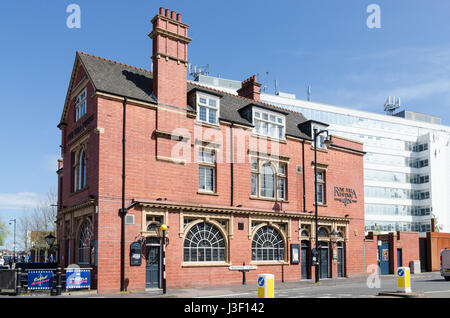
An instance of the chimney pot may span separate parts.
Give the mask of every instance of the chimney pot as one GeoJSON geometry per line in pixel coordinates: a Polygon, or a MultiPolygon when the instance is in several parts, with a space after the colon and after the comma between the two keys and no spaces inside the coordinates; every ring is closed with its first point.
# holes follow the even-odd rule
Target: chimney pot
{"type": "Polygon", "coordinates": [[[181,22],[181,15],[179,12],[177,15],[177,21],[181,22]]]}
{"type": "Polygon", "coordinates": [[[160,7],[159,12],[160,15],[164,15],[164,8],[162,7],[160,7]]]}
{"type": "Polygon", "coordinates": [[[242,97],[249,98],[257,102],[261,101],[260,100],[260,90],[261,84],[257,82],[257,80],[256,75],[253,75],[242,82],[242,86],[238,91],[238,95],[242,97]]]}
{"type": "Polygon", "coordinates": [[[167,9],[165,11],[165,16],[169,18],[170,16],[170,11],[171,10],[167,9]]]}
{"type": "Polygon", "coordinates": [[[175,11],[171,11],[171,19],[175,20],[176,14],[176,12],[175,11]]]}

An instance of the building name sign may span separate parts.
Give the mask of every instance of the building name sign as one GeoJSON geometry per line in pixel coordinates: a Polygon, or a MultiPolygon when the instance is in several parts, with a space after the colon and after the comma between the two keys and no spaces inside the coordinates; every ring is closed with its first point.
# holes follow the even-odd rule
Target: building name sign
{"type": "Polygon", "coordinates": [[[92,115],[86,119],[83,123],[72,131],[67,135],[67,141],[69,141],[72,139],[81,132],[85,130],[88,125],[94,120],[94,115],[92,115]]]}
{"type": "Polygon", "coordinates": [[[342,202],[346,206],[349,204],[358,202],[357,201],[357,196],[355,190],[350,188],[340,187],[335,186],[334,189],[334,200],[342,202]]]}

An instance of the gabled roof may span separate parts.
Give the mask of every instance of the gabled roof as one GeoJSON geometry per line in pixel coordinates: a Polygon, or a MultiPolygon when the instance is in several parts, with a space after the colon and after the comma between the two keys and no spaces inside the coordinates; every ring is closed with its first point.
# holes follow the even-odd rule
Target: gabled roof
{"type": "Polygon", "coordinates": [[[157,103],[156,99],[152,96],[153,80],[153,73],[149,71],[116,62],[84,53],[78,51],[78,55],[97,91],[110,93],[146,102],[157,103]]]}
{"type": "MultiPolygon", "coordinates": [[[[125,97],[137,100],[156,104],[158,103],[153,94],[153,73],[149,71],[120,63],[81,52],[77,52],[74,68],[77,68],[79,62],[84,67],[87,74],[93,85],[97,91],[125,97]]],[[[299,124],[308,121],[301,113],[288,110],[272,105],[260,102],[256,102],[250,99],[202,86],[189,80],[187,83],[187,91],[188,95],[198,90],[203,92],[212,94],[220,97],[220,119],[226,121],[251,127],[254,125],[243,116],[240,110],[250,106],[255,106],[275,111],[286,115],[286,135],[308,140],[312,139],[306,134],[299,129],[299,124]]],[[[68,92],[69,96],[73,86],[78,83],[73,83],[75,71],[74,69],[71,80],[68,92]]],[[[68,106],[68,97],[67,97],[61,122],[63,122],[65,113],[68,106]]],[[[188,104],[188,109],[192,112],[196,113],[196,106],[188,104]]]]}

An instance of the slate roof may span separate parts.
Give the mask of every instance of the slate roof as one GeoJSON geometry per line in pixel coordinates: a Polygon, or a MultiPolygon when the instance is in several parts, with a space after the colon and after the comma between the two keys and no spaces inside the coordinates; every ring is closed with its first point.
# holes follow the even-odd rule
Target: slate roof
{"type": "MultiPolygon", "coordinates": [[[[152,92],[153,82],[153,73],[149,71],[80,52],[76,52],[79,57],[95,87],[98,91],[127,97],[133,99],[151,103],[158,103],[152,92]]],[[[288,110],[279,107],[264,103],[259,103],[247,98],[234,95],[203,86],[192,82],[187,82],[187,91],[188,95],[195,90],[199,90],[221,96],[220,101],[220,119],[226,121],[247,126],[253,126],[251,122],[241,115],[241,110],[251,105],[262,107],[273,111],[282,113],[286,115],[286,135],[308,140],[312,138],[299,130],[299,124],[308,121],[301,113],[288,110]]],[[[188,109],[192,112],[196,111],[195,105],[188,105],[188,109]]]]}

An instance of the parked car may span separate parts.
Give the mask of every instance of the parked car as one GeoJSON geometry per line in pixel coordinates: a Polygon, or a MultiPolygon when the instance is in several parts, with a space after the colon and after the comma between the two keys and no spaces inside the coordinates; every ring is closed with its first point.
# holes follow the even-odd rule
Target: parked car
{"type": "Polygon", "coordinates": [[[446,248],[446,249],[441,250],[440,255],[440,270],[441,276],[442,276],[446,279],[444,280],[450,281],[450,249],[446,248]]]}

